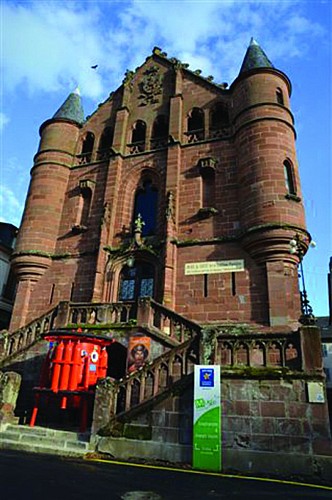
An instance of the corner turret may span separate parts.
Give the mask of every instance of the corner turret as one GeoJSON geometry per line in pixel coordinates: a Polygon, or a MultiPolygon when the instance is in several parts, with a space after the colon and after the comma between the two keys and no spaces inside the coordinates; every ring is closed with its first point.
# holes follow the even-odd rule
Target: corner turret
{"type": "Polygon", "coordinates": [[[17,297],[15,302],[10,329],[14,330],[27,322],[32,312],[30,301],[31,292],[35,285],[51,266],[56,245],[61,218],[64,199],[69,177],[70,169],[74,161],[81,126],[84,118],[81,100],[78,89],[70,94],[51,119],[47,120],[40,128],[40,134],[41,138],[38,151],[34,159],[34,165],[31,171],[31,179],[23,216],[12,261],[13,269],[18,279],[17,297]]]}
{"type": "Polygon", "coordinates": [[[238,180],[240,188],[240,220],[243,233],[242,245],[260,266],[265,267],[269,308],[269,321],[271,326],[285,325],[297,320],[301,315],[297,273],[298,258],[289,252],[289,243],[295,233],[299,235],[305,253],[311,238],[306,230],[295,146],[296,137],[293,116],[290,110],[289,100],[291,89],[290,81],[284,73],[276,69],[256,41],[252,39],[246,53],[238,76],[231,86],[233,101],[233,118],[236,150],[238,151],[238,180]]]}

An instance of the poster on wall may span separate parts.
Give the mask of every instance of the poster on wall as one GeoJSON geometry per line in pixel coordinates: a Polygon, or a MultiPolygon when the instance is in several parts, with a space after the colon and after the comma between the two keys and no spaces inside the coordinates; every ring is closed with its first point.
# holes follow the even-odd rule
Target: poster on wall
{"type": "Polygon", "coordinates": [[[137,370],[142,366],[148,361],[149,361],[151,348],[151,341],[150,337],[142,336],[133,336],[129,338],[128,350],[127,367],[127,371],[130,373],[137,370]]]}
{"type": "Polygon", "coordinates": [[[220,366],[212,365],[196,365],[194,375],[194,395],[193,450],[193,467],[202,470],[217,471],[221,471],[221,413],[220,390],[220,366]]]}

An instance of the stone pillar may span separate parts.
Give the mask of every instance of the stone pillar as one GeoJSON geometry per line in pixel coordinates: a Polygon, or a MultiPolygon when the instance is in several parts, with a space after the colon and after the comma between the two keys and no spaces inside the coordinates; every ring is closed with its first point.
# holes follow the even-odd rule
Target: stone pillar
{"type": "Polygon", "coordinates": [[[181,141],[182,135],[182,104],[183,102],[182,95],[176,95],[170,99],[170,116],[169,131],[170,135],[174,141],[181,141]]]}
{"type": "Polygon", "coordinates": [[[11,333],[18,329],[25,325],[29,309],[31,291],[35,283],[36,282],[28,279],[26,280],[18,281],[17,295],[17,299],[14,304],[9,330],[11,333]]]}
{"type": "Polygon", "coordinates": [[[58,311],[55,320],[54,328],[60,328],[66,326],[69,321],[69,302],[65,301],[61,301],[58,306],[58,311]]]}
{"type": "Polygon", "coordinates": [[[137,319],[137,324],[141,326],[142,325],[153,326],[153,312],[149,298],[143,298],[138,301],[137,319]]]}
{"type": "MultiPolygon", "coordinates": [[[[12,266],[18,277],[18,286],[10,324],[9,331],[12,332],[26,324],[34,318],[31,315],[31,303],[30,305],[31,292],[40,278],[50,266],[51,260],[49,257],[28,252],[21,255],[17,254],[12,262],[12,266]]],[[[41,315],[42,311],[34,316],[37,317],[41,315]]]]}
{"type": "Polygon", "coordinates": [[[306,372],[319,372],[323,373],[323,364],[321,343],[321,339],[320,330],[317,326],[313,325],[308,325],[300,327],[300,332],[301,348],[302,358],[302,369],[306,372]]]}
{"type": "Polygon", "coordinates": [[[125,107],[119,109],[117,113],[114,133],[113,144],[113,149],[118,153],[125,154],[127,141],[127,127],[129,114],[129,110],[125,107]]]}
{"type": "Polygon", "coordinates": [[[269,307],[269,318],[271,326],[288,325],[288,306],[286,298],[286,286],[284,272],[284,263],[280,261],[278,262],[267,262],[266,265],[267,283],[269,307]]]}
{"type": "Polygon", "coordinates": [[[112,390],[112,382],[108,379],[104,379],[103,381],[99,382],[96,388],[94,403],[93,419],[92,420],[91,433],[92,439],[96,436],[98,432],[108,424],[109,424],[113,416],[113,411],[115,394],[112,390]]]}

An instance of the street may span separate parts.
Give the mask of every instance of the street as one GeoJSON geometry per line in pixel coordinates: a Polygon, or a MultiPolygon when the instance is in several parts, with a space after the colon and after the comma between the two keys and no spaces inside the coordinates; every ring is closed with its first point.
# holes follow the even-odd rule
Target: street
{"type": "Polygon", "coordinates": [[[34,500],[38,499],[57,500],[83,500],[87,499],[124,500],[169,500],[173,499],[188,500],[216,499],[247,500],[295,500],[332,499],[332,488],[309,485],[291,484],[262,480],[224,477],[220,475],[199,473],[186,470],[178,470],[140,465],[63,458],[47,455],[30,454],[1,450],[0,455],[1,496],[2,500],[34,500]]]}

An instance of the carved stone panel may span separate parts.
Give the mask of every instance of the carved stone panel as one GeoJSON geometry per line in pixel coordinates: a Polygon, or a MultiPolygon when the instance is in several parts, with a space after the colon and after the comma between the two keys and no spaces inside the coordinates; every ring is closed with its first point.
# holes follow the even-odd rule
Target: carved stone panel
{"type": "Polygon", "coordinates": [[[158,96],[162,93],[162,81],[163,79],[158,66],[153,65],[147,69],[144,73],[143,79],[139,84],[139,88],[141,93],[138,98],[142,100],[140,104],[142,106],[159,102],[158,96]]]}

